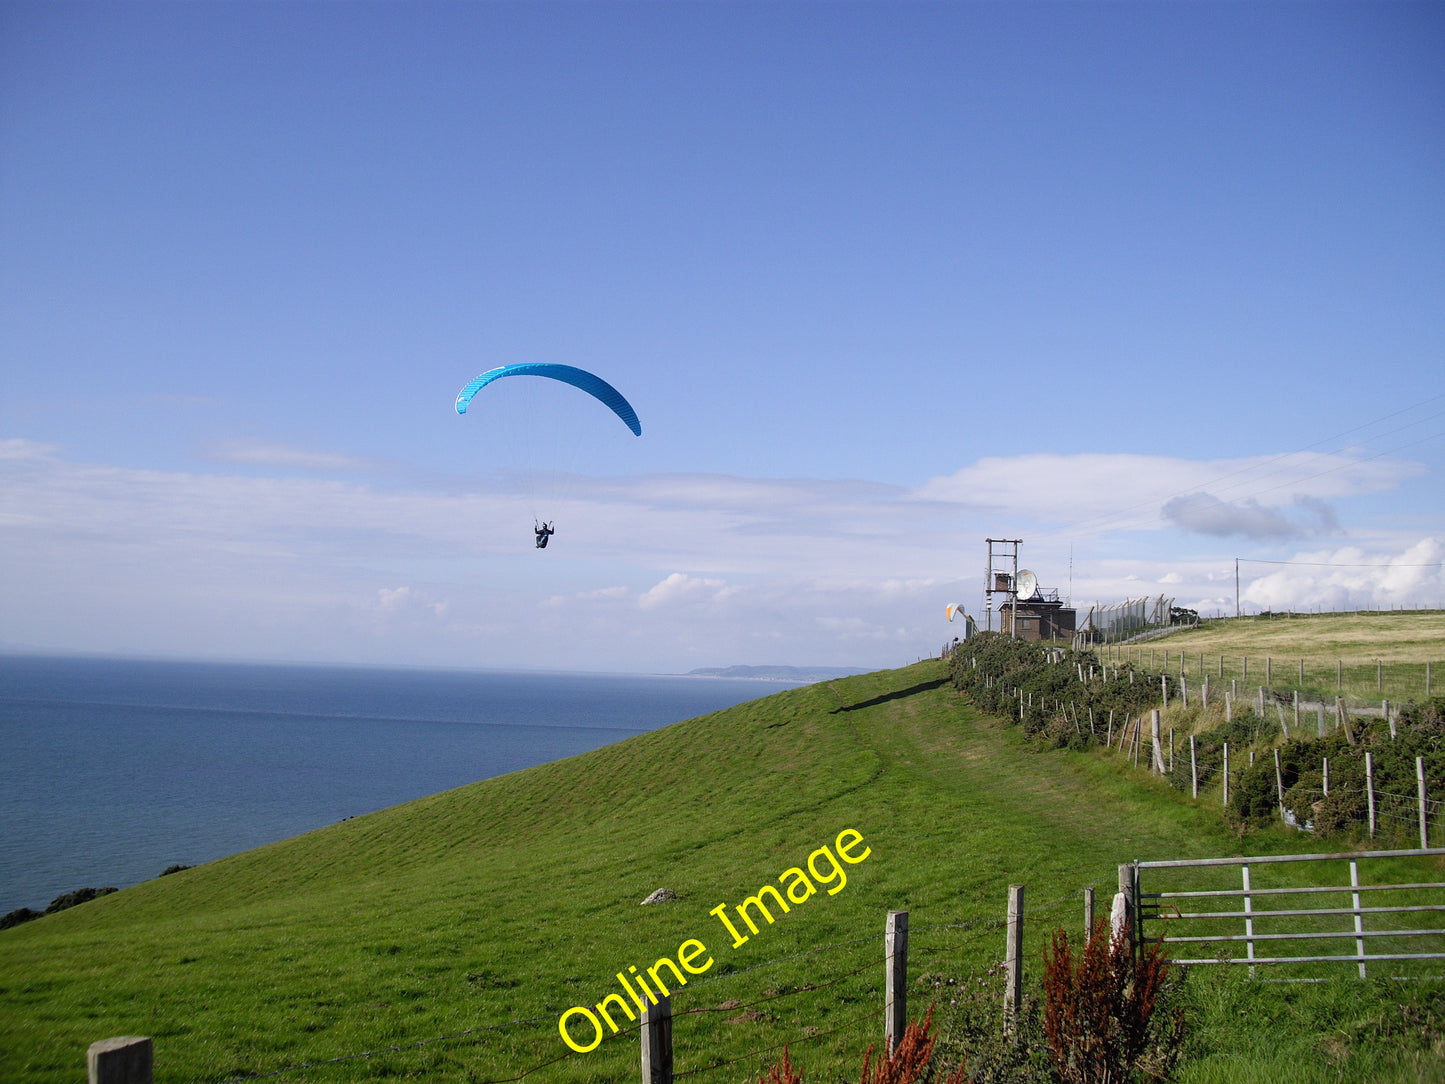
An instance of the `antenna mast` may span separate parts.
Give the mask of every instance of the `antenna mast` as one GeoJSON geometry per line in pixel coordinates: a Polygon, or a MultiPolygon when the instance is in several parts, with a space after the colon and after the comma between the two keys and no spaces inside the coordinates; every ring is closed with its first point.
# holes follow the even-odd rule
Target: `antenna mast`
{"type": "Polygon", "coordinates": [[[1007,595],[1009,600],[999,606],[1002,632],[1003,607],[1008,604],[1010,611],[1010,625],[1011,637],[1016,639],[1018,635],[1017,608],[1018,550],[1022,540],[987,538],[988,554],[985,585],[987,624],[988,631],[992,631],[993,594],[1007,595]],[[995,545],[999,547],[997,556],[1001,565],[1006,558],[1011,558],[1011,571],[994,573],[995,545]],[[1012,547],[1008,551],[1003,547],[1012,547]]]}

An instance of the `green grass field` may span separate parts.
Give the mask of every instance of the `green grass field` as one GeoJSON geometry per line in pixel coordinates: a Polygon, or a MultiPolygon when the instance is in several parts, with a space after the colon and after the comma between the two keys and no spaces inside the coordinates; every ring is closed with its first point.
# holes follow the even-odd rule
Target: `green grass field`
{"type": "Polygon", "coordinates": [[[1298,688],[1310,695],[1344,696],[1365,701],[1420,699],[1427,693],[1427,663],[1432,664],[1429,677],[1431,695],[1445,695],[1445,611],[1369,612],[1314,615],[1279,615],[1205,621],[1198,629],[1183,630],[1145,643],[1101,648],[1101,654],[1131,660],[1152,669],[1179,673],[1181,657],[1186,675],[1197,680],[1207,673],[1214,680],[1239,680],[1243,686],[1264,685],[1284,689],[1298,688]]]}
{"type": "MultiPolygon", "coordinates": [[[[1242,844],[1217,814],[1101,753],[1037,752],[1014,728],[978,715],[947,684],[944,664],[934,661],[784,692],[576,757],[446,792],[143,884],[0,934],[0,1080],[74,1081],[90,1041],[123,1034],[154,1037],[157,1081],[222,1081],[292,1069],[275,1080],[350,1081],[389,1078],[476,1082],[508,1079],[557,1057],[529,1081],[621,1081],[637,1079],[637,1033],[624,1030],[587,1054],[570,1054],[556,1021],[569,1006],[592,1005],[617,989],[614,972],[646,968],[690,938],[702,940],[715,964],[674,993],[676,1068],[704,1081],[751,1081],[774,1055],[754,1052],[788,1041],[814,1081],[855,1078],[863,1049],[881,1035],[882,929],[889,908],[911,911],[910,973],[961,976],[1001,959],[1007,885],[1027,885],[1026,950],[1033,979],[1052,925],[1081,928],[1081,889],[1095,883],[1106,902],[1124,860],[1299,850],[1300,837],[1267,830],[1242,844]],[[820,891],[736,948],[709,910],[750,896],[851,827],[871,850],[835,896],[820,891]],[[641,908],[638,902],[660,886],[676,891],[678,901],[641,908]]],[[[1440,1080],[1438,1057],[1391,1043],[1385,1004],[1369,984],[1332,983],[1288,993],[1226,976],[1197,983],[1201,1015],[1181,1080],[1440,1080]]],[[[1402,860],[1397,869],[1407,879],[1440,879],[1437,862],[1402,860]]]]}

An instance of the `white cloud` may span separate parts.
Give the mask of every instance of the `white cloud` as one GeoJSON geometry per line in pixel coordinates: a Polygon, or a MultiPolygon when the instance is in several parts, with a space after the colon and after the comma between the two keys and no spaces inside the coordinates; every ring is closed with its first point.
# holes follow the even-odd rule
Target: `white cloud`
{"type": "Polygon", "coordinates": [[[1239,535],[1257,539],[1298,537],[1302,530],[1278,509],[1266,509],[1253,500],[1230,504],[1208,493],[1197,493],[1174,498],[1164,504],[1162,510],[1165,518],[1186,529],[1203,534],[1220,537],[1239,535]]]}
{"type": "MultiPolygon", "coordinates": [[[[44,444],[0,441],[0,642],[70,649],[423,664],[665,670],[737,663],[892,665],[935,650],[950,634],[943,607],[951,601],[981,612],[982,537],[997,534],[994,512],[868,482],[741,479],[702,475],[605,479],[555,507],[560,533],[546,552],[534,549],[529,507],[504,494],[367,485],[347,479],[141,470],[72,462],[44,444]]],[[[1072,595],[1107,602],[1139,594],[1147,582],[1200,609],[1233,608],[1232,557],[1187,552],[1154,507],[1155,533],[1078,549],[1072,595]]],[[[1444,587],[1387,559],[1420,539],[1388,536],[1358,543],[1379,574],[1360,582],[1304,576],[1246,578],[1253,606],[1324,597],[1393,599],[1444,587]]],[[[1068,534],[1025,531],[1025,558],[1046,586],[1068,591],[1068,534]]],[[[1040,456],[967,469],[1022,479],[1040,468],[1040,456]]],[[[1088,476],[1097,459],[1136,469],[1155,461],[1138,457],[1079,457],[1072,469],[1088,476]]],[[[1071,508],[1092,514],[1117,506],[1119,494],[1096,491],[1093,505],[1073,494],[1071,508]]],[[[1290,504],[1291,515],[1321,517],[1290,504]]],[[[1007,497],[1025,512],[1033,502],[1007,497]]]]}
{"type": "Polygon", "coordinates": [[[57,446],[20,438],[0,439],[0,460],[41,459],[57,454],[59,450],[57,446]]]}
{"type": "Polygon", "coordinates": [[[366,461],[334,453],[323,452],[262,441],[232,439],[214,443],[207,449],[211,458],[221,462],[243,465],[289,469],[322,473],[358,473],[371,469],[372,465],[366,461]]]}
{"type": "Polygon", "coordinates": [[[914,492],[915,498],[991,509],[1038,524],[1071,524],[1083,533],[1130,529],[1156,529],[1173,519],[1179,525],[1213,534],[1244,533],[1268,538],[1300,533],[1269,509],[1292,505],[1313,509],[1316,519],[1331,525],[1333,513],[1319,501],[1390,489],[1404,479],[1424,472],[1419,464],[1383,459],[1363,459],[1345,455],[1294,455],[1206,461],[1128,454],[1038,455],[984,459],[951,475],[932,479],[914,492]]]}
{"type": "Polygon", "coordinates": [[[725,581],[719,579],[690,577],[682,573],[674,572],[642,594],[637,603],[643,609],[651,609],[704,599],[715,600],[727,597],[725,581]]]}
{"type": "Polygon", "coordinates": [[[393,612],[405,606],[412,596],[412,590],[407,586],[394,589],[383,588],[378,590],[378,606],[382,611],[393,612]]]}
{"type": "Polygon", "coordinates": [[[1166,519],[1187,530],[1216,537],[1241,536],[1259,540],[1294,538],[1337,530],[1340,524],[1330,503],[1317,498],[1301,497],[1293,502],[1293,518],[1280,508],[1267,508],[1252,499],[1231,503],[1223,501],[1209,493],[1200,492],[1172,499],[1164,504],[1162,511],[1166,519]]]}
{"type": "MultiPolygon", "coordinates": [[[[1399,605],[1438,604],[1445,593],[1445,543],[1432,537],[1423,539],[1398,554],[1372,554],[1355,547],[1298,554],[1293,560],[1299,563],[1282,565],[1249,579],[1241,592],[1242,603],[1253,609],[1285,610],[1319,608],[1327,610],[1399,605]]],[[[1246,563],[1246,570],[1258,572],[1270,566],[1246,563]]]]}

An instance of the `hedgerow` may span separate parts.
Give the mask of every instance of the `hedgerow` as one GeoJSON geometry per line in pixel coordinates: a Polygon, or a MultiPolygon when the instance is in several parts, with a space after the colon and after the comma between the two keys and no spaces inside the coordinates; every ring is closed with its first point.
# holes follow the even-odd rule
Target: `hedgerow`
{"type": "MultiPolygon", "coordinates": [[[[1401,804],[1417,793],[1416,757],[1423,757],[1427,794],[1439,795],[1445,787],[1445,697],[1402,706],[1393,733],[1385,718],[1355,719],[1325,736],[1283,733],[1279,711],[1262,717],[1248,704],[1237,705],[1227,721],[1194,707],[1181,711],[1171,708],[1171,725],[1192,730],[1194,756],[1175,756],[1164,776],[1173,787],[1189,792],[1195,779],[1213,782],[1223,769],[1226,744],[1230,754],[1230,795],[1224,814],[1239,826],[1257,826],[1281,819],[1286,810],[1296,825],[1320,835],[1360,834],[1369,828],[1364,755],[1370,752],[1377,803],[1376,842],[1407,846],[1418,839],[1418,827],[1401,804]],[[1329,794],[1325,794],[1323,765],[1329,760],[1329,794]],[[1279,751],[1279,776],[1273,755],[1279,751]]],[[[950,657],[951,682],[981,710],[1019,726],[1028,737],[1044,746],[1084,751],[1120,734],[1120,728],[1161,704],[1160,675],[1137,669],[1130,663],[1102,663],[1095,652],[1013,640],[998,633],[983,633],[958,646],[950,657]]]]}

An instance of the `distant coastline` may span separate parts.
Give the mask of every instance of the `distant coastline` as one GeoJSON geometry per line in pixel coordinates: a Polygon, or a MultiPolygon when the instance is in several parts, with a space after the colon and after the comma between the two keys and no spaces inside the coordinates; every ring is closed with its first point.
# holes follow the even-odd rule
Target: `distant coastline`
{"type": "Polygon", "coordinates": [[[812,683],[871,672],[865,668],[830,667],[755,666],[699,667],[688,672],[687,676],[715,677],[752,680],[803,683],[812,683]]]}

